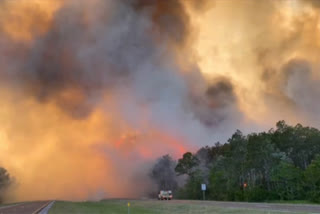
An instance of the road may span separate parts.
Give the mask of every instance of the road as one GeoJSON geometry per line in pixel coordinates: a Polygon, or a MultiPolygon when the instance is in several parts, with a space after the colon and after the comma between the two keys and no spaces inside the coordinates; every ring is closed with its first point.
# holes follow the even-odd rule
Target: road
{"type": "Polygon", "coordinates": [[[0,207],[0,214],[35,214],[42,210],[41,209],[46,207],[50,202],[51,201],[40,201],[36,202],[29,202],[21,203],[14,205],[0,207]]]}

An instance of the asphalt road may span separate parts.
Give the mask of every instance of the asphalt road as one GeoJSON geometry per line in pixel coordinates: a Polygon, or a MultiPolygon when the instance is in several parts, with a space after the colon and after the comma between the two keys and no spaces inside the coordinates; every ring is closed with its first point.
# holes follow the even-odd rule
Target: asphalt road
{"type": "Polygon", "coordinates": [[[49,201],[41,201],[37,202],[29,202],[21,203],[14,205],[0,207],[0,214],[35,214],[39,212],[42,208],[46,207],[49,203],[49,201]]]}

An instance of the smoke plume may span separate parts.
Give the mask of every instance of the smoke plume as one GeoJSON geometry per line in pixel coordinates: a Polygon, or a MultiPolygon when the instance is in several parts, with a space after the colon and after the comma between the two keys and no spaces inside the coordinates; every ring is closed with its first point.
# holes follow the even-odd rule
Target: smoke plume
{"type": "Polygon", "coordinates": [[[0,163],[18,180],[12,195],[12,200],[26,200],[54,198],[80,200],[104,197],[143,196],[153,184],[148,180],[148,170],[155,158],[168,153],[178,158],[186,151],[205,145],[210,145],[219,140],[223,141],[238,128],[246,132],[269,128],[279,119],[319,126],[319,103],[316,99],[319,95],[320,24],[319,19],[320,9],[317,1],[305,0],[262,1],[249,0],[237,1],[127,0],[123,1],[111,0],[2,0],[0,4],[0,163]]]}

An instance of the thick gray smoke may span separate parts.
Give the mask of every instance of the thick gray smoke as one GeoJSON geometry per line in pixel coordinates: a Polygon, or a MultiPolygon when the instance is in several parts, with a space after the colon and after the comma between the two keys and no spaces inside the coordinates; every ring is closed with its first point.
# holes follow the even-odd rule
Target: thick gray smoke
{"type": "Polygon", "coordinates": [[[175,171],[175,168],[177,164],[169,155],[165,155],[158,159],[154,166],[153,167],[150,173],[150,176],[153,181],[156,185],[155,189],[156,191],[157,192],[161,190],[171,190],[175,192],[177,190],[178,186],[178,181],[182,178],[178,178],[175,171]]]}
{"type": "MultiPolygon", "coordinates": [[[[186,8],[182,1],[142,0],[111,1],[96,0],[92,1],[80,0],[62,1],[62,6],[55,13],[43,32],[38,33],[36,22],[31,24],[36,30],[30,29],[32,37],[25,40],[16,38],[6,27],[0,27],[0,64],[2,68],[0,72],[2,87],[11,93],[21,104],[15,106],[16,111],[25,116],[18,120],[9,115],[10,126],[3,128],[4,132],[11,137],[7,142],[14,142],[10,148],[24,163],[29,162],[34,172],[51,162],[50,154],[59,154],[59,158],[53,166],[47,169],[47,175],[52,175],[72,167],[74,172],[68,170],[64,175],[67,179],[76,176],[84,177],[91,183],[83,188],[82,183],[69,185],[66,190],[61,184],[65,178],[52,182],[58,190],[48,193],[39,185],[37,193],[33,194],[34,199],[46,197],[73,198],[127,196],[143,194],[149,186],[147,172],[153,158],[166,153],[172,154],[176,157],[189,149],[214,142],[216,138],[228,136],[230,130],[228,124],[235,128],[239,112],[232,82],[223,78],[213,78],[209,81],[203,76],[195,61],[191,58],[191,48],[186,47],[193,30],[186,8]],[[31,159],[20,153],[21,144],[29,151],[33,144],[40,155],[40,150],[49,155],[39,159],[31,159]],[[74,164],[78,161],[90,169],[88,173],[75,169],[74,164]],[[99,172],[90,166],[100,164],[99,172]],[[80,193],[75,197],[72,192],[79,188],[80,193]],[[224,123],[228,128],[221,135],[224,123]],[[128,180],[136,184],[133,188],[128,180]],[[219,136],[214,134],[220,130],[219,136]]],[[[12,162],[8,168],[13,170],[15,175],[25,182],[18,189],[19,198],[25,197],[37,179],[23,172],[12,162]]],[[[8,20],[22,25],[22,19],[14,14],[8,15],[8,20]]],[[[44,14],[33,12],[34,16],[27,20],[35,21],[44,14]]],[[[1,6],[10,8],[9,1],[4,1],[1,6]]],[[[11,99],[4,104],[12,106],[11,99]]],[[[43,178],[43,184],[51,181],[43,178]]]]}
{"type": "Polygon", "coordinates": [[[97,5],[93,6],[83,1],[68,1],[63,8],[56,12],[52,25],[48,32],[36,38],[32,46],[26,46],[2,36],[3,47],[0,54],[4,56],[3,63],[9,67],[1,73],[11,84],[17,85],[25,91],[34,96],[41,102],[53,101],[74,118],[86,118],[105,93],[133,94],[134,100],[124,101],[123,95],[119,96],[120,108],[124,108],[124,115],[128,113],[129,119],[133,118],[132,114],[140,114],[139,105],[146,102],[151,108],[153,113],[151,119],[163,126],[180,133],[191,133],[185,130],[206,130],[205,126],[216,126],[224,121],[228,115],[236,115],[236,101],[231,82],[227,80],[216,80],[212,83],[207,83],[197,68],[196,64],[190,67],[190,71],[183,73],[175,61],[175,54],[173,50],[183,45],[188,38],[190,27],[189,18],[182,3],[178,1],[161,1],[155,0],[150,1],[136,0],[132,1],[98,1],[97,5]],[[66,94],[70,91],[71,95],[66,94]]]}

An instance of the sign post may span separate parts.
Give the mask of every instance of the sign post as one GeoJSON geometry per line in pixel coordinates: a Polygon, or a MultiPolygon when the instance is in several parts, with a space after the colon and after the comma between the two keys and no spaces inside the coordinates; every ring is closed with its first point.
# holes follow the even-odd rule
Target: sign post
{"type": "Polygon", "coordinates": [[[206,188],[206,184],[201,184],[201,188],[203,192],[203,200],[205,200],[205,194],[206,188]]]}

